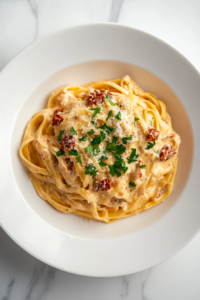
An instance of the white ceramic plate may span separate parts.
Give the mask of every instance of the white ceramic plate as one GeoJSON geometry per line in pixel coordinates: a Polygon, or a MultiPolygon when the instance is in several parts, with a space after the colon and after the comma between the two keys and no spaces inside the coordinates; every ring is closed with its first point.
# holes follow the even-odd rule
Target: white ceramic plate
{"type": "Polygon", "coordinates": [[[199,213],[200,209],[199,190],[198,186],[200,163],[198,152],[200,148],[200,137],[199,133],[200,123],[199,112],[200,78],[198,73],[192,65],[178,52],[160,40],[148,34],[129,27],[111,24],[92,24],[66,29],[49,35],[37,41],[25,49],[10,62],[0,74],[0,122],[1,144],[0,151],[1,155],[0,166],[0,221],[3,228],[17,244],[34,256],[48,264],[63,270],[78,274],[93,276],[116,276],[136,272],[150,267],[163,261],[173,255],[186,245],[198,231],[200,227],[199,213]],[[80,84],[95,80],[117,78],[122,77],[128,73],[143,89],[154,93],[165,102],[174,122],[174,129],[180,134],[182,141],[179,156],[179,164],[174,189],[170,197],[161,204],[147,211],[109,225],[97,222],[86,222],[82,219],[73,215],[64,215],[56,211],[41,199],[37,195],[29,179],[27,171],[23,166],[18,155],[18,151],[25,126],[35,112],[45,107],[49,94],[58,87],[69,84],[80,84]]]}

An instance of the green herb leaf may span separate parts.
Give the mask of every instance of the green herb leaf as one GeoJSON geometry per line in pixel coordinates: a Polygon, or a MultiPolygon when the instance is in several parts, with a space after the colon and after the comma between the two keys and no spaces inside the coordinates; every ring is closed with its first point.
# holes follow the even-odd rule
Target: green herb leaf
{"type": "Polygon", "coordinates": [[[117,137],[113,136],[112,143],[117,144],[117,137]]]}
{"type": "Polygon", "coordinates": [[[119,113],[115,116],[115,119],[120,120],[121,120],[121,112],[117,112],[119,113]]]}
{"type": "Polygon", "coordinates": [[[99,160],[99,165],[102,166],[107,166],[107,164],[103,162],[103,160],[107,160],[109,158],[106,156],[101,156],[101,158],[99,160]]]}
{"type": "Polygon", "coordinates": [[[100,150],[99,146],[92,146],[94,151],[95,150],[96,150],[98,154],[100,151],[100,150]]]}
{"type": "Polygon", "coordinates": [[[156,153],[159,154],[159,150],[157,150],[156,153]]]}
{"type": "Polygon", "coordinates": [[[124,144],[127,144],[127,140],[132,140],[133,136],[131,135],[128,137],[123,137],[122,139],[124,144]]]}
{"type": "Polygon", "coordinates": [[[76,158],[78,163],[82,163],[81,156],[79,154],[76,158]]]}
{"type": "Polygon", "coordinates": [[[126,151],[126,147],[125,147],[122,145],[117,145],[113,143],[109,144],[108,142],[107,144],[106,151],[118,151],[114,154],[122,154],[126,151]]]}
{"type": "Polygon", "coordinates": [[[101,156],[100,160],[107,160],[109,158],[106,156],[101,156]]]}
{"type": "Polygon", "coordinates": [[[69,154],[72,156],[78,156],[78,151],[76,150],[72,150],[68,152],[70,153],[69,154]]]}
{"type": "Polygon", "coordinates": [[[102,132],[104,131],[100,131],[100,136],[96,138],[93,139],[91,143],[93,144],[91,145],[97,145],[101,143],[106,137],[104,133],[102,132]]]}
{"type": "Polygon", "coordinates": [[[109,135],[113,130],[114,132],[115,128],[110,127],[105,124],[97,128],[100,128],[105,131],[107,131],[105,132],[109,135]]]}
{"type": "Polygon", "coordinates": [[[137,185],[133,182],[129,182],[129,186],[132,188],[135,188],[136,186],[137,185]]]}
{"type": "Polygon", "coordinates": [[[156,143],[155,140],[151,143],[152,142],[148,142],[148,144],[146,148],[144,149],[146,150],[150,149],[154,147],[156,143]]]}
{"type": "Polygon", "coordinates": [[[122,160],[118,160],[114,162],[114,167],[121,170],[122,170],[125,174],[128,169],[128,167],[126,167],[125,162],[123,159],[122,160]]]}
{"type": "Polygon", "coordinates": [[[139,168],[141,169],[143,169],[147,166],[145,165],[140,165],[139,168]]]}
{"type": "Polygon", "coordinates": [[[117,177],[119,177],[121,176],[121,173],[115,166],[109,165],[110,172],[111,176],[114,176],[116,173],[117,177]]]}
{"type": "Polygon", "coordinates": [[[77,133],[73,127],[71,127],[70,131],[70,135],[71,134],[77,135],[77,133]]]}
{"type": "Polygon", "coordinates": [[[118,153],[121,154],[125,153],[126,149],[126,147],[122,145],[117,145],[116,148],[118,153]]]}
{"type": "Polygon", "coordinates": [[[81,138],[79,138],[79,141],[84,141],[88,138],[87,134],[81,138]]]}
{"type": "Polygon", "coordinates": [[[110,110],[108,114],[108,118],[107,116],[106,121],[107,122],[109,118],[110,118],[112,114],[112,110],[110,110]]]}
{"type": "Polygon", "coordinates": [[[92,128],[91,130],[86,133],[90,134],[94,134],[95,132],[92,128]]]}
{"type": "Polygon", "coordinates": [[[117,103],[113,103],[109,95],[107,95],[106,98],[109,103],[113,106],[117,105],[115,104],[117,103]]]}
{"type": "Polygon", "coordinates": [[[86,169],[85,174],[88,175],[93,176],[93,178],[97,175],[98,171],[95,166],[91,163],[90,165],[86,166],[86,169]]]}
{"type": "Polygon", "coordinates": [[[149,121],[149,122],[152,127],[152,121],[149,121]]]}
{"type": "Polygon", "coordinates": [[[89,110],[94,111],[94,114],[92,115],[92,119],[98,114],[101,112],[101,108],[100,107],[96,108],[94,108],[89,110]]]}
{"type": "Polygon", "coordinates": [[[98,124],[94,121],[91,121],[91,122],[94,126],[98,124]]]}
{"type": "Polygon", "coordinates": [[[134,117],[134,125],[136,128],[136,123],[135,122],[139,120],[139,118],[134,117]]]}
{"type": "Polygon", "coordinates": [[[129,164],[133,162],[136,162],[138,157],[140,156],[136,154],[136,148],[132,148],[132,150],[131,148],[132,152],[129,158],[127,159],[129,164]]]}
{"type": "Polygon", "coordinates": [[[114,176],[115,174],[114,166],[110,165],[109,166],[111,176],[114,176]]]}
{"type": "Polygon", "coordinates": [[[122,156],[119,154],[113,154],[114,157],[118,160],[123,160],[122,156]]]}
{"type": "Polygon", "coordinates": [[[93,152],[93,148],[90,144],[89,146],[84,149],[89,153],[91,158],[93,158],[94,154],[93,152]]]}
{"type": "Polygon", "coordinates": [[[64,151],[60,150],[61,151],[57,151],[56,154],[57,156],[61,156],[64,155],[64,151]]]}
{"type": "Polygon", "coordinates": [[[60,132],[58,136],[58,141],[61,141],[62,139],[62,135],[64,134],[65,130],[60,130],[60,132]]]}
{"type": "Polygon", "coordinates": [[[105,163],[102,161],[100,161],[99,164],[101,166],[107,166],[107,163],[105,163]]]}
{"type": "Polygon", "coordinates": [[[116,144],[115,143],[111,143],[107,141],[106,140],[107,145],[106,150],[116,150],[116,144]]]}

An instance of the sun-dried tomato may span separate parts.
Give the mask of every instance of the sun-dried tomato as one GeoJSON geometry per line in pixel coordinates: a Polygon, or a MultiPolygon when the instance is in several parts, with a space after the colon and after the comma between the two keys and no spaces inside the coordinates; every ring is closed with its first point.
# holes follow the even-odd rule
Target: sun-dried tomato
{"type": "Polygon", "coordinates": [[[56,125],[56,126],[60,125],[64,118],[59,114],[57,113],[62,112],[64,111],[60,109],[58,109],[54,111],[54,113],[52,121],[52,125],[56,125]]]}
{"type": "Polygon", "coordinates": [[[162,161],[166,161],[170,158],[175,154],[176,154],[176,152],[174,148],[169,144],[165,145],[161,150],[160,155],[160,160],[162,161]]]}
{"type": "Polygon", "coordinates": [[[100,181],[96,183],[95,182],[94,190],[96,191],[103,190],[101,191],[106,191],[110,189],[111,188],[110,183],[110,181],[106,179],[104,179],[100,181]]]}
{"type": "Polygon", "coordinates": [[[147,140],[149,141],[153,141],[157,140],[160,134],[160,132],[153,128],[149,129],[149,130],[147,134],[147,140]]]}
{"type": "MultiPolygon", "coordinates": [[[[87,97],[87,102],[90,104],[99,104],[103,103],[106,96],[106,94],[104,90],[96,90],[92,93],[90,93],[88,99],[87,97]]],[[[110,95],[108,96],[112,97],[112,94],[108,92],[107,95],[110,95]]]]}
{"type": "Polygon", "coordinates": [[[61,141],[61,150],[64,151],[66,149],[72,148],[70,149],[75,150],[76,139],[75,139],[74,135],[65,134],[65,135],[61,141]]]}
{"type": "Polygon", "coordinates": [[[72,171],[74,166],[73,161],[72,162],[70,158],[67,158],[66,161],[67,163],[67,167],[68,171],[72,171]]]}

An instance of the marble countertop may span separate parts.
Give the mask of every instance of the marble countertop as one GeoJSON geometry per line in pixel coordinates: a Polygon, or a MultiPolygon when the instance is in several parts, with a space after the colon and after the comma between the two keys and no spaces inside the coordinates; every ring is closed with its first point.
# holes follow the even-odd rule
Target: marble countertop
{"type": "MultiPolygon", "coordinates": [[[[91,22],[116,22],[144,30],[164,40],[178,50],[193,63],[196,68],[200,71],[200,17],[200,0],[194,0],[92,0],[0,0],[0,70],[22,49],[36,39],[50,32],[64,27],[91,22]]],[[[46,300],[62,299],[113,300],[161,300],[189,300],[200,300],[200,234],[186,247],[175,256],[163,263],[148,270],[127,276],[112,278],[93,278],[74,275],[57,270],[39,261],[28,254],[18,246],[0,228],[0,300],[46,300]]]]}

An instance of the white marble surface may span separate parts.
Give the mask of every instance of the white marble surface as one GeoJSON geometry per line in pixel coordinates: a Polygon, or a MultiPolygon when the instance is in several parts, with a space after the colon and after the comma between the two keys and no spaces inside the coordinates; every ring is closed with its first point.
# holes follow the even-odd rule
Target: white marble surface
{"type": "MultiPolygon", "coordinates": [[[[12,57],[27,45],[36,39],[54,30],[73,25],[91,22],[116,22],[138,28],[157,36],[169,43],[184,55],[200,70],[200,0],[194,0],[71,0],[0,0],[0,70],[4,67],[12,57]]],[[[32,257],[20,248],[0,229],[0,300],[46,300],[62,299],[113,300],[130,300],[175,300],[200,300],[200,234],[183,250],[167,261],[148,270],[128,276],[113,278],[94,278],[84,277],[62,272],[46,265],[32,257]]]]}

